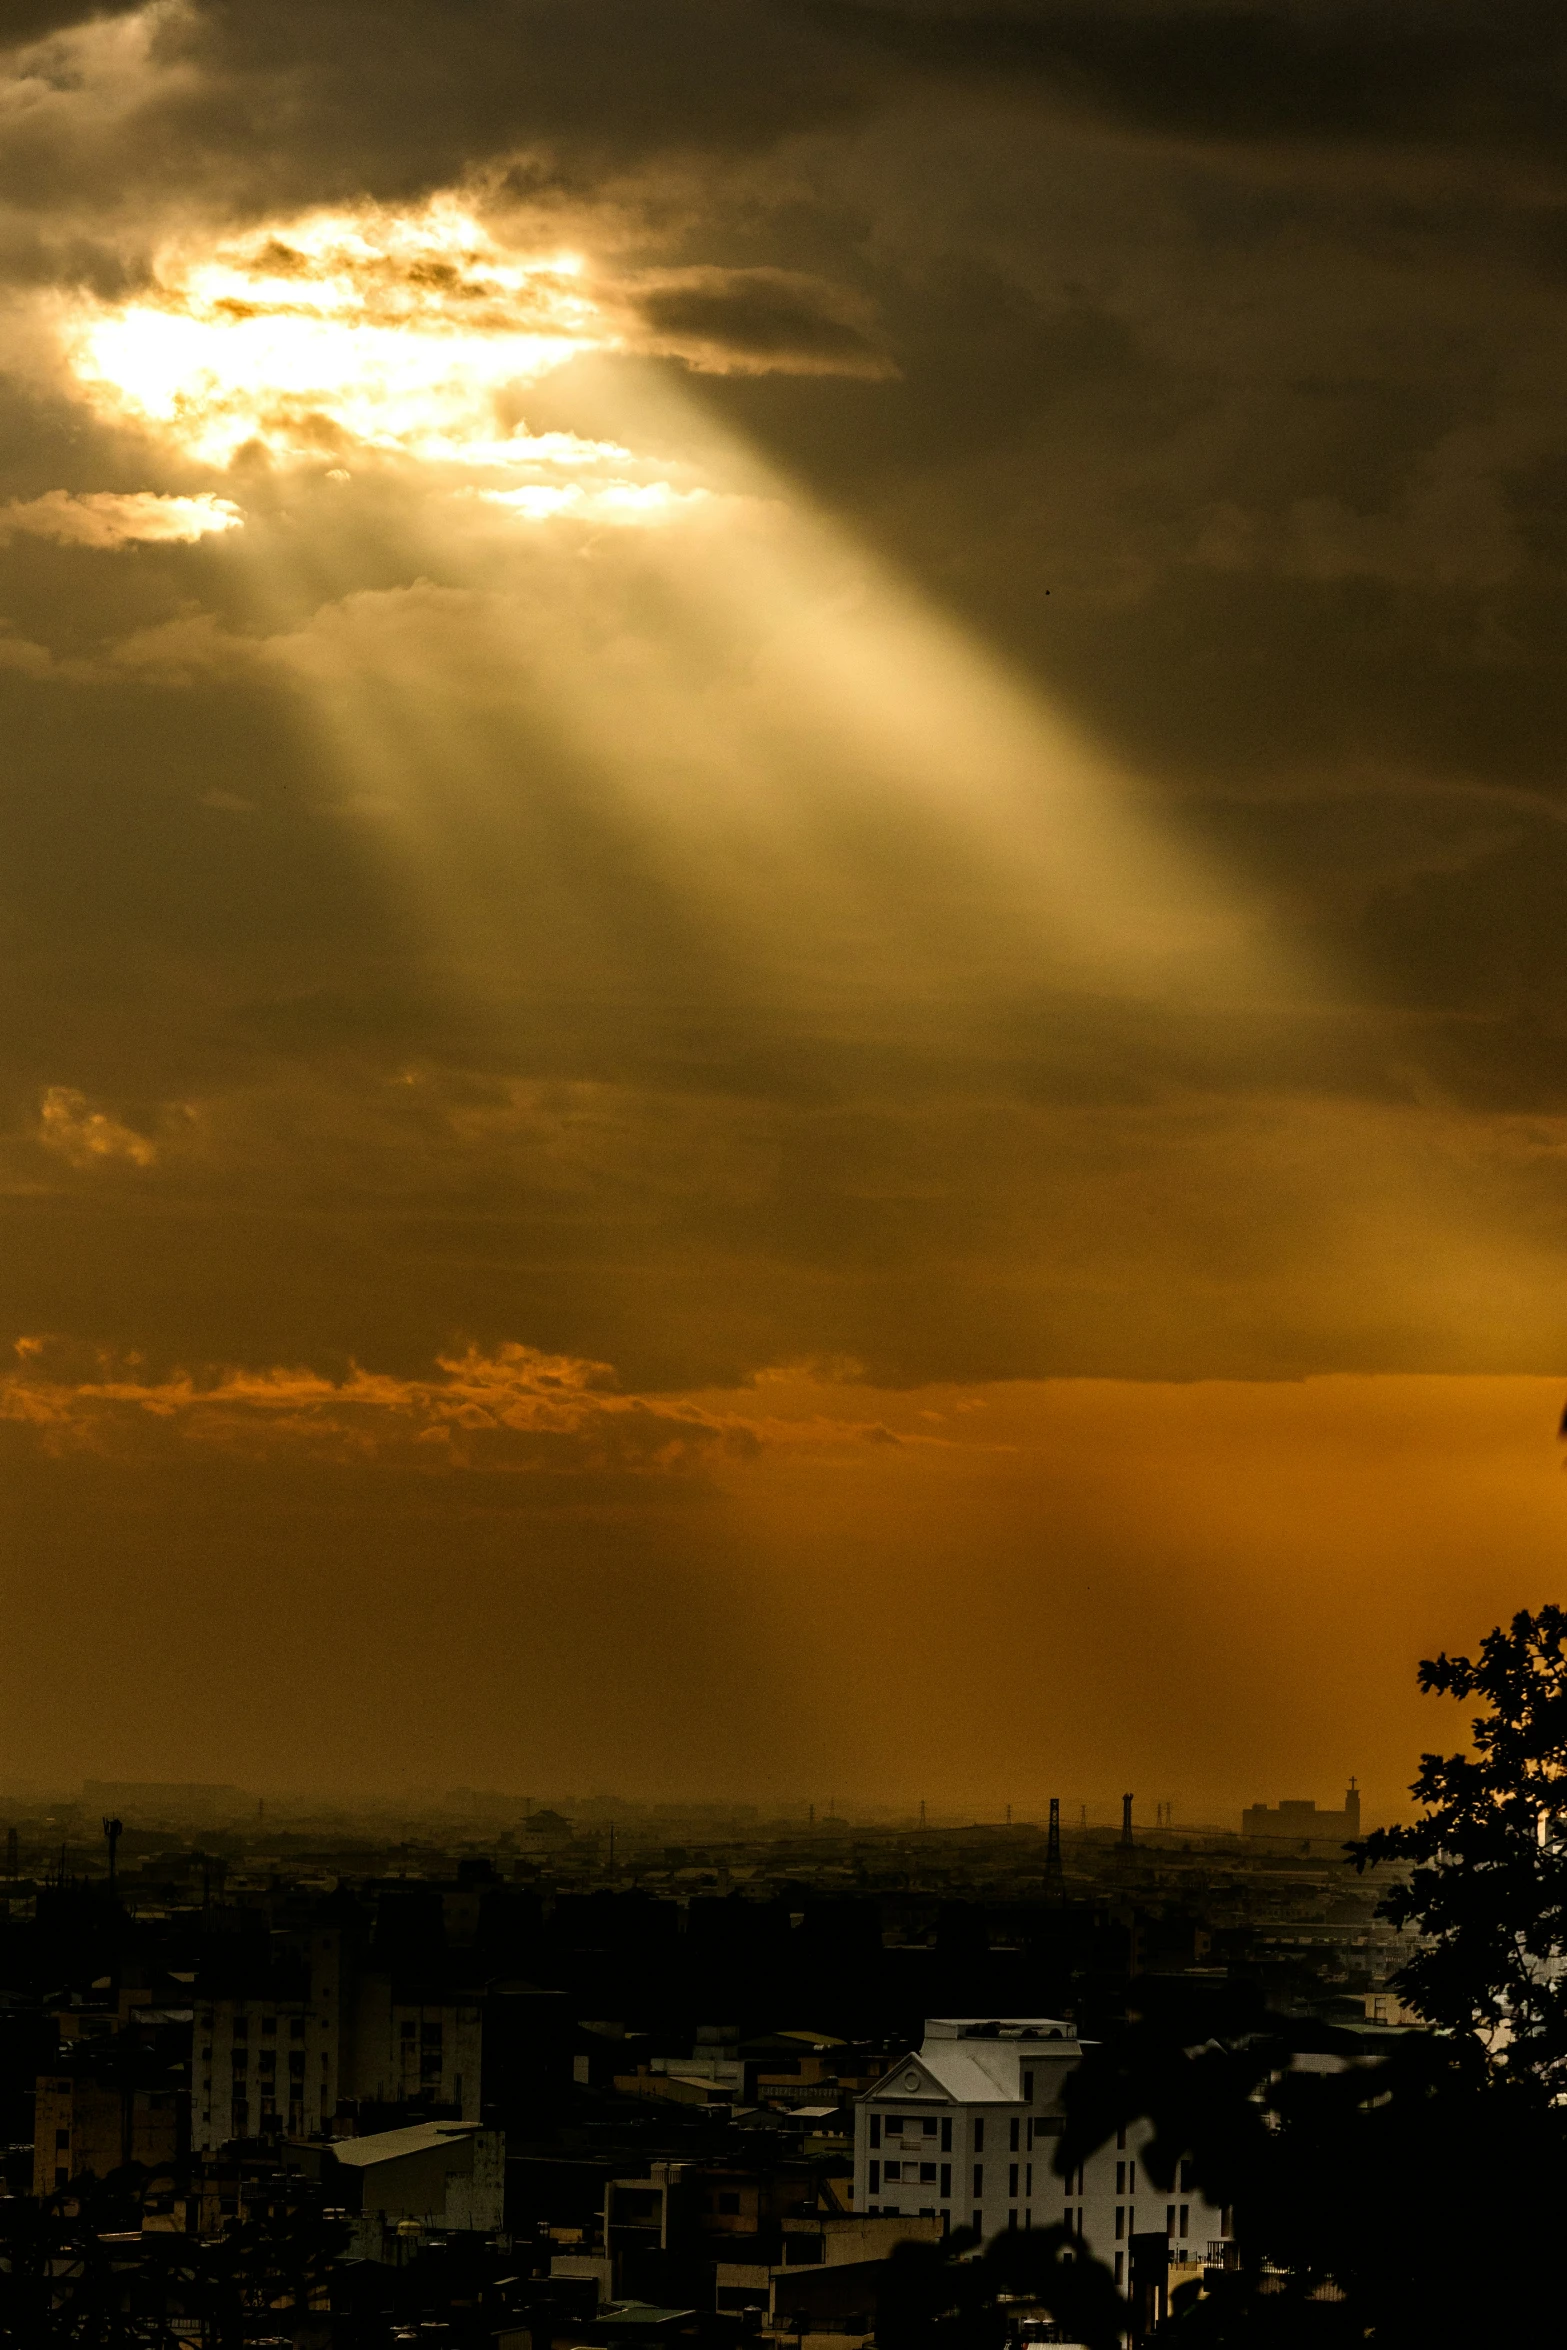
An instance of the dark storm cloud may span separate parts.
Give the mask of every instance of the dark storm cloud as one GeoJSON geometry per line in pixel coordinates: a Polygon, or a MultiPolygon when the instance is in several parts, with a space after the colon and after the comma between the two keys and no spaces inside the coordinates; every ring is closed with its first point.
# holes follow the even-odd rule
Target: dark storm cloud
{"type": "Polygon", "coordinates": [[[1567,41],[1559,11],[1539,0],[1499,13],[1479,0],[1409,0],[1369,9],[1355,0],[1109,0],[1089,8],[1070,0],[1023,0],[1001,8],[978,0],[824,0],[813,12],[820,21],[864,34],[937,75],[978,71],[1006,81],[1033,81],[1143,124],[1208,139],[1371,138],[1464,140],[1516,151],[1521,142],[1558,157],[1562,149],[1560,97],[1567,70],[1567,41]]]}
{"type": "Polygon", "coordinates": [[[684,357],[702,371],[728,368],[880,378],[890,365],[841,289],[782,269],[721,270],[697,268],[673,274],[634,298],[648,335],[648,348],[684,357]]]}

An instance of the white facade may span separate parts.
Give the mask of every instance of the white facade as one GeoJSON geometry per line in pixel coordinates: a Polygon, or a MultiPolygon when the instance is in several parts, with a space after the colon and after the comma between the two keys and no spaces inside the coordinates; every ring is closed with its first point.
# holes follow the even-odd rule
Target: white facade
{"type": "Polygon", "coordinates": [[[1184,2167],[1171,2191],[1155,2190],[1142,2174],[1141,2151],[1151,2133],[1146,2122],[1135,2123],[1067,2180],[1056,2173],[1054,2158],[1065,2124],[1062,2086],[1082,2055],[1071,2025],[1049,2018],[927,2019],[924,2042],[856,2102],[854,2202],[856,2211],[872,2216],[936,2217],[946,2227],[973,2227],[986,2241],[1004,2229],[1067,2225],[1127,2283],[1127,2250],[1132,2234],[1165,2233],[1173,2262],[1201,2260],[1226,2231],[1226,2217],[1198,2196],[1184,2167]]]}

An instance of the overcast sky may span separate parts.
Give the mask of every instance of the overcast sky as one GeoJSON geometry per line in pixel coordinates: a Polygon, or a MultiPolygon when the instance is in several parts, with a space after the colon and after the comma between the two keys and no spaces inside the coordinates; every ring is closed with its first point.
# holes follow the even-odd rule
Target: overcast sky
{"type": "Polygon", "coordinates": [[[165,0],[116,11],[12,0],[0,66],[0,691],[6,1547],[1,1773],[951,1801],[980,1813],[1141,1788],[1188,1814],[1364,1781],[1391,1810],[1421,1746],[1456,1734],[1413,1695],[1413,1659],[1559,1589],[1567,1122],[1562,624],[1567,601],[1567,35],[1545,7],[1007,0],[165,0]]]}

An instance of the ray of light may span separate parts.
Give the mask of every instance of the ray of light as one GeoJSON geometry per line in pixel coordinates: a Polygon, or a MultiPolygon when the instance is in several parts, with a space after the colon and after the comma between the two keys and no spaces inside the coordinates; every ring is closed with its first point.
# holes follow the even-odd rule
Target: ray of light
{"type": "MultiPolygon", "coordinates": [[[[583,433],[529,433],[525,386],[564,360],[615,346],[577,272],[500,254],[461,208],[439,203],[405,219],[363,212],[294,226],[172,271],[160,302],[76,321],[72,349],[89,395],[139,412],[191,457],[223,458],[256,439],[297,470],[288,530],[253,523],[246,539],[278,611],[260,654],[302,688],[350,796],[456,964],[532,987],[643,982],[678,993],[694,971],[815,1018],[852,1000],[858,1018],[996,1001],[1028,985],[1126,997],[1151,1010],[1302,1006],[1333,986],[1261,919],[1249,893],[1196,856],[1128,778],[1000,664],[659,378],[623,364],[583,433]],[[394,586],[362,586],[370,543],[396,551],[394,586]]],[[[1433,1317],[1445,1328],[1520,1318],[1538,1263],[1526,1239],[1487,1232],[1466,1204],[1464,1171],[1429,1163],[1398,1119],[1349,1109],[1296,1126],[1300,1231],[1316,1223],[1323,1255],[1360,1265],[1368,1347],[1433,1317]]]]}

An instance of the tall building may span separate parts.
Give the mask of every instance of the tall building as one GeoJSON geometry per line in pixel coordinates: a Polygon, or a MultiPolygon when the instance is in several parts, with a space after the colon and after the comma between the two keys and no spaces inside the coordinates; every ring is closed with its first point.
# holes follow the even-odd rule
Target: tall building
{"type": "Polygon", "coordinates": [[[1054,2159],[1065,2125],[1062,2087],[1082,2056],[1072,2025],[1050,2018],[943,2018],[926,2020],[924,2041],[856,2102],[854,2208],[868,2216],[914,2216],[975,2229],[986,2241],[1004,2230],[1065,2224],[1113,2268],[1118,2283],[1129,2281],[1132,2238],[1164,2237],[1171,2262],[1200,2260],[1227,2232],[1227,2216],[1203,2201],[1184,2167],[1173,2190],[1156,2189],[1142,2174],[1142,2151],[1152,2131],[1146,2122],[1135,2122],[1067,2179],[1057,2174],[1054,2159]]]}
{"type": "Polygon", "coordinates": [[[33,2192],[40,2197],[50,2196],[89,2173],[99,2180],[132,2161],[153,2170],[174,2161],[180,2151],[179,2092],[136,2085],[132,2080],[78,2070],[68,2074],[40,2075],[35,2090],[33,2192]]]}
{"type": "Polygon", "coordinates": [[[271,2136],[310,2137],[325,2132],[343,2103],[429,2108],[474,2124],[480,2115],[481,2009],[478,2000],[358,1964],[355,1940],[335,1927],[316,1927],[298,1937],[297,1964],[249,1990],[205,1998],[196,2010],[192,2073],[192,2146],[213,2150],[235,2139],[271,2136]]]}

